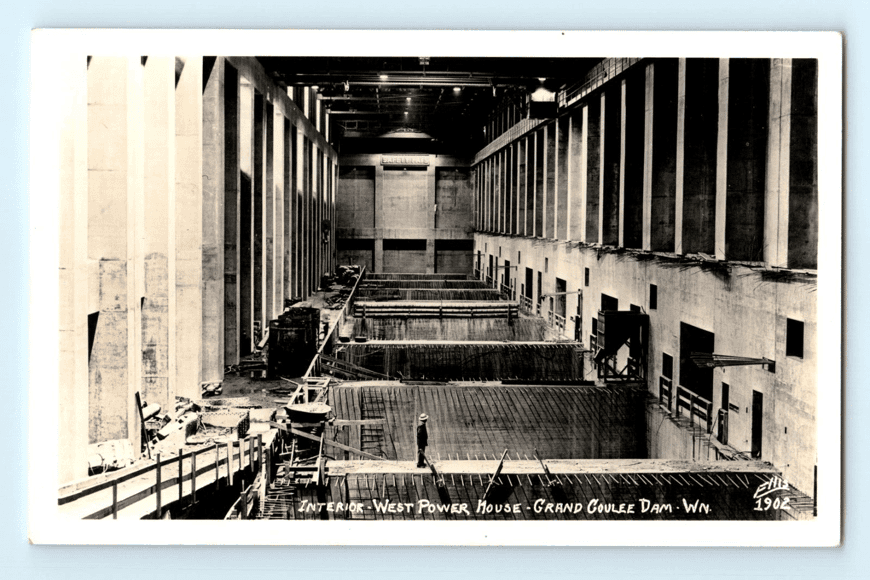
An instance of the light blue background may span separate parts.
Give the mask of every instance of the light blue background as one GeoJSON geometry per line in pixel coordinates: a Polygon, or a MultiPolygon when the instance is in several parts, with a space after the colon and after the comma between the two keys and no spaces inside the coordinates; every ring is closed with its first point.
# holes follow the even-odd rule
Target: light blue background
{"type": "Polygon", "coordinates": [[[0,335],[3,376],[0,403],[0,448],[3,452],[0,512],[0,578],[168,578],[178,576],[220,578],[334,577],[347,574],[349,578],[553,577],[564,576],[663,578],[705,577],[832,578],[866,577],[870,574],[867,496],[868,429],[870,358],[868,351],[868,272],[863,266],[868,250],[868,149],[868,56],[870,52],[870,2],[826,0],[733,0],[729,2],[600,0],[596,2],[442,0],[434,2],[340,0],[297,2],[150,0],[124,7],[116,0],[85,1],[74,4],[57,0],[7,3],[0,18],[0,45],[6,79],[0,97],[2,163],[7,182],[2,200],[0,294],[5,332],[0,335]],[[26,541],[28,264],[28,142],[29,30],[36,27],[263,28],[276,26],[298,28],[411,28],[664,30],[836,30],[845,33],[846,124],[844,225],[846,266],[844,275],[845,343],[844,440],[844,547],[839,549],[613,549],[351,548],[65,547],[29,546],[26,541]]]}

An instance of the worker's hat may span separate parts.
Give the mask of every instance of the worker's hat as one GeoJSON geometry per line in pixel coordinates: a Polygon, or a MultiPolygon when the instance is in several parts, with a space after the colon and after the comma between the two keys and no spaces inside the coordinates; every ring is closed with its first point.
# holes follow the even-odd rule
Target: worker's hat
{"type": "Polygon", "coordinates": [[[429,418],[427,414],[424,413],[420,415],[419,420],[421,421],[425,421],[429,418]]]}

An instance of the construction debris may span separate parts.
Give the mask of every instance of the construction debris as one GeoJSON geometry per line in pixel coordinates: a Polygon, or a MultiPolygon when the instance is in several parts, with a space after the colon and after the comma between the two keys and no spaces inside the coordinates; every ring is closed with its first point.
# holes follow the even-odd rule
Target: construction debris
{"type": "Polygon", "coordinates": [[[89,445],[88,450],[88,463],[89,475],[93,475],[126,467],[133,464],[135,460],[132,444],[129,439],[117,439],[89,445]]]}

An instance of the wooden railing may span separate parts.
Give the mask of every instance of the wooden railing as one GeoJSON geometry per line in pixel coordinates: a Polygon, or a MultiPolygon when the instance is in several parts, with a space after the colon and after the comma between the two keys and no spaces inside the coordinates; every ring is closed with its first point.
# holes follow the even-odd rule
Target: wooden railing
{"type": "Polygon", "coordinates": [[[672,407],[672,380],[661,375],[660,379],[659,394],[659,403],[667,407],[669,411],[672,407]]]}
{"type": "Polygon", "coordinates": [[[353,307],[356,297],[357,289],[365,277],[366,269],[363,265],[359,276],[350,293],[346,302],[340,310],[338,315],[332,322],[318,350],[305,373],[302,379],[314,376],[319,376],[320,372],[320,363],[319,359],[320,355],[324,353],[327,346],[331,347],[327,354],[331,353],[331,348],[334,343],[337,339],[336,336],[347,316],[349,312],[353,312],[353,307]]]}
{"type": "Polygon", "coordinates": [[[566,320],[565,316],[563,316],[557,313],[553,313],[553,320],[556,327],[561,330],[564,331],[566,327],[566,320]]]}
{"type": "Polygon", "coordinates": [[[512,300],[512,288],[504,284],[500,284],[499,289],[502,297],[507,300],[512,300]]]}
{"type": "Polygon", "coordinates": [[[677,416],[682,416],[682,410],[687,409],[689,420],[706,428],[708,434],[712,432],[713,416],[713,403],[681,386],[677,386],[676,407],[675,409],[677,416]]]}
{"type": "Polygon", "coordinates": [[[533,310],[533,304],[532,299],[526,296],[520,296],[520,308],[527,314],[531,315],[533,310]]]}
{"type": "Polygon", "coordinates": [[[155,495],[153,508],[144,508],[144,515],[156,514],[159,518],[165,506],[176,501],[182,501],[187,495],[195,503],[197,490],[221,480],[221,466],[226,465],[226,479],[231,486],[236,470],[233,465],[237,459],[238,472],[247,466],[253,474],[263,465],[269,451],[263,449],[262,434],[250,436],[240,441],[229,442],[222,446],[218,444],[193,450],[168,459],[162,459],[158,453],[155,462],[144,467],[109,473],[95,481],[84,480],[61,488],[58,499],[58,506],[68,506],[111,488],[111,495],[105,493],[98,499],[92,498],[89,502],[101,507],[89,507],[81,517],[87,519],[117,518],[120,511],[155,495]],[[118,497],[124,493],[118,488],[123,483],[150,477],[153,483],[124,497],[118,497]],[[177,495],[164,495],[164,491],[174,487],[178,490],[177,495]],[[209,471],[215,472],[212,477],[196,479],[209,471]],[[184,483],[190,481],[188,493],[184,492],[184,483]],[[209,456],[198,465],[197,457],[209,456]]]}

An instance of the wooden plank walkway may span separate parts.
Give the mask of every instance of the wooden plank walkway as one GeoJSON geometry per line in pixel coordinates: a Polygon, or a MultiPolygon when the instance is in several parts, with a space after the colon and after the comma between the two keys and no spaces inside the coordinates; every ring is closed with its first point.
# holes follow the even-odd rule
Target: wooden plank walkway
{"type": "MultiPolygon", "coordinates": [[[[451,457],[474,460],[495,459],[507,448],[511,458],[534,459],[536,449],[540,457],[547,459],[637,458],[646,457],[644,425],[612,420],[606,424],[600,420],[600,413],[614,413],[614,407],[638,405],[642,414],[645,393],[640,389],[629,389],[625,396],[614,399],[607,388],[566,386],[444,385],[425,386],[396,383],[369,385],[347,384],[330,387],[329,400],[337,419],[363,420],[359,402],[375,391],[384,403],[385,432],[390,435],[395,456],[387,459],[416,460],[416,419],[424,412],[430,415],[428,456],[437,460],[451,457]]],[[[350,447],[359,442],[359,428],[350,424],[350,447]]],[[[629,418],[637,415],[630,411],[629,418]]]]}
{"type": "MultiPolygon", "coordinates": [[[[142,519],[156,516],[167,507],[179,501],[191,501],[194,494],[194,479],[191,475],[195,461],[196,470],[195,489],[199,491],[217,482],[219,487],[232,484],[240,477],[245,478],[247,483],[252,482],[261,459],[257,446],[250,438],[236,442],[230,447],[226,444],[189,449],[182,454],[180,462],[178,456],[161,458],[158,477],[157,463],[135,466],[65,486],[59,490],[58,511],[62,517],[77,519],[100,519],[117,517],[117,519],[142,519]],[[183,476],[179,482],[179,472],[183,476]]],[[[275,430],[263,434],[263,450],[267,450],[274,440],[275,430]]]]}

